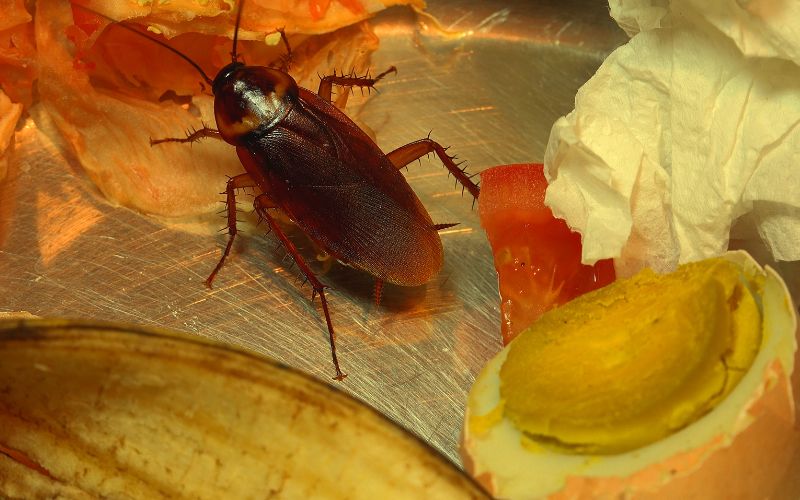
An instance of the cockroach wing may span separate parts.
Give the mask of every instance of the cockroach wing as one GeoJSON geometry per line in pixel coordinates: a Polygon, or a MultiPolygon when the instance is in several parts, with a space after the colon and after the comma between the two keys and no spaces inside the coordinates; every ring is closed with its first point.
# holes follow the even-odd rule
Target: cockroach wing
{"type": "Polygon", "coordinates": [[[431,218],[403,176],[370,138],[341,111],[311,92],[301,89],[300,99],[282,121],[269,131],[252,139],[240,154],[248,171],[258,169],[254,178],[264,178],[262,188],[275,203],[313,240],[342,262],[365,271],[386,282],[409,286],[425,283],[438,273],[442,263],[442,245],[431,218]]]}

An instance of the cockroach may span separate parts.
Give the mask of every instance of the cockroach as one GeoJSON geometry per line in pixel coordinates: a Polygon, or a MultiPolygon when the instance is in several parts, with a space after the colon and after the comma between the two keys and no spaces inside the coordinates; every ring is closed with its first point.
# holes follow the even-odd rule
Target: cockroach
{"type": "Polygon", "coordinates": [[[212,80],[197,63],[170,45],[124,23],[120,25],[163,46],[194,67],[213,91],[216,129],[204,126],[182,138],[151,139],[151,145],[173,142],[190,143],[203,139],[220,139],[234,146],[245,172],[229,179],[224,193],[226,197],[228,241],[218,263],[205,282],[209,288],[228,257],[237,234],[236,191],[250,187],[255,191],[254,210],[279,239],[313,289],[312,300],[319,295],[327,327],[336,381],[347,377],[340,368],[336,352],[335,333],[323,284],[275,220],[272,210],[283,213],[315,244],[339,261],[376,277],[376,298],[384,282],[404,286],[417,286],[430,281],[443,266],[443,250],[438,231],[454,224],[435,224],[399,169],[429,153],[435,153],[449,171],[476,200],[480,189],[441,145],[428,137],[410,143],[386,153],[344,113],[331,102],[333,84],[348,90],[355,88],[371,88],[386,75],[397,70],[393,67],[373,78],[334,74],[322,77],[317,93],[300,87],[288,72],[291,49],[283,31],[278,29],[287,52],[279,67],[250,66],[238,60],[237,45],[243,4],[238,5],[231,55],[232,59],[212,80]]]}

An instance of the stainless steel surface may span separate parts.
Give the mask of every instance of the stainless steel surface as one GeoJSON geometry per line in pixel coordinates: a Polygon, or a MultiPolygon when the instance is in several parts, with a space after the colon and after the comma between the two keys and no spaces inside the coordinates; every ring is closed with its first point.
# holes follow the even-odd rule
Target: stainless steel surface
{"type": "MultiPolygon", "coordinates": [[[[333,373],[324,321],[317,303],[309,302],[310,288],[301,288],[274,239],[254,233],[240,239],[211,292],[202,283],[217,261],[225,236],[210,237],[183,232],[102,200],[76,163],[56,146],[43,123],[29,120],[17,136],[16,148],[10,156],[8,178],[0,183],[0,312],[26,311],[36,315],[101,319],[167,327],[235,344],[276,358],[329,381],[333,373]]],[[[430,11],[452,35],[446,35],[404,9],[393,9],[373,21],[382,43],[373,60],[376,69],[395,64],[400,73],[381,82],[381,93],[349,111],[376,131],[379,145],[386,151],[429,134],[453,150],[476,172],[496,164],[541,160],[552,121],[572,108],[574,92],[594,71],[607,53],[626,39],[609,18],[603,2],[431,2],[430,11]]],[[[349,376],[340,387],[377,408],[455,460],[466,393],[480,367],[500,348],[498,294],[490,250],[469,199],[462,197],[438,162],[433,159],[411,166],[406,176],[437,222],[461,222],[441,235],[445,249],[445,268],[435,280],[420,288],[385,287],[381,307],[372,305],[372,279],[338,265],[322,279],[333,287],[329,296],[342,366],[349,376]]]]}

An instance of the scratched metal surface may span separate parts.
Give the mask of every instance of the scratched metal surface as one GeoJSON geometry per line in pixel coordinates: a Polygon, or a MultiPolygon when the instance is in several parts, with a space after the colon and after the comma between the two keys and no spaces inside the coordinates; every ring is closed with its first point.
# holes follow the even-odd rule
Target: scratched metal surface
{"type": "MultiPolygon", "coordinates": [[[[105,201],[32,119],[17,135],[7,178],[0,183],[0,312],[26,311],[42,317],[92,318],[166,327],[233,343],[273,357],[327,380],[332,373],[324,321],[307,288],[300,288],[274,240],[254,233],[242,239],[212,292],[201,284],[216,262],[224,239],[185,233],[105,201]]],[[[449,38],[420,27],[419,20],[406,10],[393,10],[374,21],[382,46],[373,59],[376,69],[395,64],[401,73],[382,82],[380,94],[350,112],[376,130],[378,142],[386,151],[428,134],[448,145],[477,172],[492,165],[541,159],[552,121],[572,108],[574,92],[625,37],[609,19],[603,2],[498,2],[430,1],[430,10],[448,30],[468,32],[467,36],[449,38]]],[[[372,279],[339,266],[323,277],[333,288],[329,295],[342,366],[349,376],[340,387],[367,402],[422,437],[457,463],[457,445],[466,394],[480,368],[500,347],[497,286],[490,251],[469,199],[463,198],[434,159],[412,166],[406,176],[437,222],[461,222],[442,234],[446,262],[440,275],[426,286],[410,289],[386,286],[381,307],[372,306],[372,279]]]]}

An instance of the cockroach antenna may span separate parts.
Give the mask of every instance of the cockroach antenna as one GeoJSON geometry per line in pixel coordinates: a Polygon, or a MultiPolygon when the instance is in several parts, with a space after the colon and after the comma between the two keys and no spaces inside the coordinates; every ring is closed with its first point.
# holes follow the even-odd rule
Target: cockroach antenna
{"type": "Polygon", "coordinates": [[[238,40],[238,36],[241,19],[242,12],[244,4],[244,0],[240,0],[236,17],[234,32],[231,55],[233,62],[237,62],[238,56],[237,50],[238,40]]]}
{"type": "Polygon", "coordinates": [[[198,64],[186,55],[163,41],[153,37],[137,29],[123,21],[118,21],[94,10],[74,2],[73,5],[84,10],[104,19],[116,25],[151,41],[165,48],[181,58],[191,65],[203,78],[209,85],[213,85],[213,81],[202,69],[198,64]]]}

